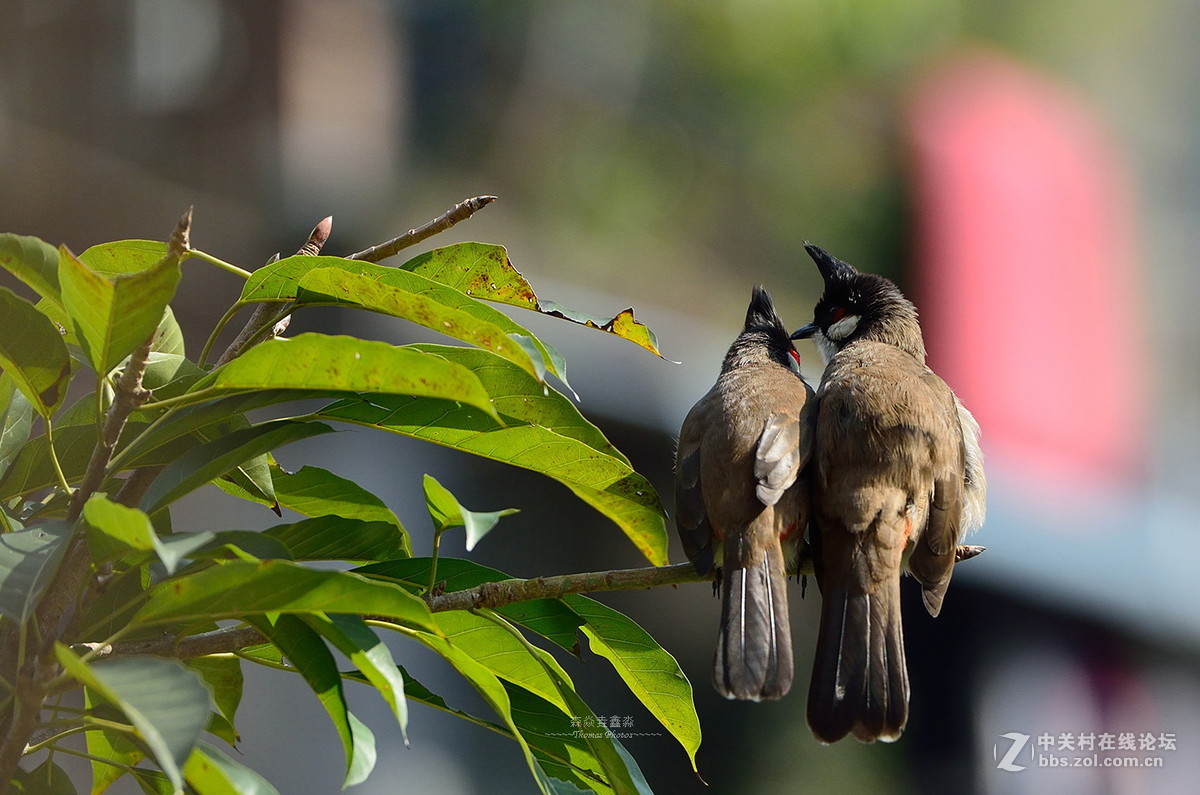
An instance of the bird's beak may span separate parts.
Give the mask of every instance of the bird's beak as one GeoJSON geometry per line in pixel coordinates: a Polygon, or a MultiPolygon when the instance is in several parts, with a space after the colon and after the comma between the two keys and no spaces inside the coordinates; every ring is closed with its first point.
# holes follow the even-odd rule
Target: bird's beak
{"type": "Polygon", "coordinates": [[[794,340],[811,338],[818,330],[816,323],[810,323],[797,330],[790,335],[790,339],[794,340]]]}

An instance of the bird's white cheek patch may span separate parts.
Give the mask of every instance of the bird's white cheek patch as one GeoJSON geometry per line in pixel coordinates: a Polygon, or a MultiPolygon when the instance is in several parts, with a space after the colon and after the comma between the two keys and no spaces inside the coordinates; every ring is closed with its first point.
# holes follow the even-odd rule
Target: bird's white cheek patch
{"type": "Polygon", "coordinates": [[[826,333],[829,339],[836,341],[840,341],[844,339],[854,332],[860,320],[860,315],[847,315],[831,325],[826,333]]]}

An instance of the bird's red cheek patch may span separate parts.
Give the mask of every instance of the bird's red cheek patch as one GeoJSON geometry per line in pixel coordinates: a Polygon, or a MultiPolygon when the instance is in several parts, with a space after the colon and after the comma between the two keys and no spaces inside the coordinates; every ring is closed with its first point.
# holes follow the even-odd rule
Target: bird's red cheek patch
{"type": "Polygon", "coordinates": [[[780,540],[786,540],[791,538],[795,533],[797,528],[797,524],[795,522],[791,522],[787,527],[780,535],[780,540]]]}

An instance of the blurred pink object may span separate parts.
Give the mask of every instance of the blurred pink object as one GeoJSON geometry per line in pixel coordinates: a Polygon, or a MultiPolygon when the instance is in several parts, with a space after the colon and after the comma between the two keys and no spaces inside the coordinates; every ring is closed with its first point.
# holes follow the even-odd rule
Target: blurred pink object
{"type": "Polygon", "coordinates": [[[1146,463],[1147,352],[1143,340],[1137,254],[1133,242],[1132,197],[1121,156],[1079,99],[1047,77],[997,54],[972,54],[947,61],[924,78],[909,105],[908,125],[914,151],[917,293],[933,367],[954,387],[981,424],[989,459],[1034,485],[1095,487],[1134,486],[1146,463]]]}

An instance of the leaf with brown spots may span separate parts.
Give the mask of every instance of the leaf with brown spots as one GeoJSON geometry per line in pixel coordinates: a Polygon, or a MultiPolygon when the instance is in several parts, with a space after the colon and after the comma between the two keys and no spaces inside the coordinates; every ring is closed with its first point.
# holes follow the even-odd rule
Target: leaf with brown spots
{"type": "Polygon", "coordinates": [[[539,299],[529,282],[512,264],[503,246],[471,242],[452,245],[430,251],[404,263],[401,268],[461,291],[472,297],[523,308],[606,332],[630,341],[661,357],[656,336],[649,328],[634,319],[632,307],[608,319],[573,310],[548,300],[539,299]]]}
{"type": "Polygon", "coordinates": [[[636,344],[664,359],[658,348],[657,338],[653,331],[635,319],[633,308],[625,309],[610,320],[569,309],[551,301],[543,301],[540,311],[545,314],[613,334],[636,344]]]}

